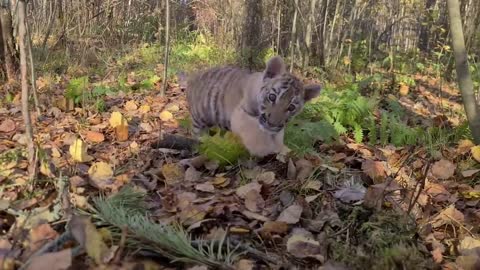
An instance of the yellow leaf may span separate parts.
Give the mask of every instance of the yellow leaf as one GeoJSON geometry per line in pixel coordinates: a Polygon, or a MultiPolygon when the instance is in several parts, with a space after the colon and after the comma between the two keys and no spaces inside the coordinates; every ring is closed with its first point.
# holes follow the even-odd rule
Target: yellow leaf
{"type": "Polygon", "coordinates": [[[184,167],[180,165],[175,163],[167,163],[162,166],[161,171],[165,179],[166,184],[173,184],[184,180],[185,176],[185,172],[184,167]]]}
{"type": "Polygon", "coordinates": [[[465,139],[467,140],[460,140],[458,144],[458,146],[456,152],[461,155],[465,154],[471,150],[471,148],[475,146],[475,145],[471,140],[465,139]]]}
{"type": "Polygon", "coordinates": [[[170,111],[165,110],[160,113],[160,119],[165,122],[171,120],[173,117],[172,113],[168,112],[170,111]]]}
{"type": "Polygon", "coordinates": [[[88,173],[90,178],[97,187],[101,189],[107,185],[111,184],[109,183],[113,176],[113,171],[111,167],[108,163],[104,162],[96,162],[89,168],[88,173]]]}
{"type": "Polygon", "coordinates": [[[76,139],[72,145],[70,145],[69,152],[73,159],[74,160],[78,162],[86,162],[92,160],[93,158],[87,154],[87,145],[80,139],[76,139]]]}
{"type": "Polygon", "coordinates": [[[480,191],[467,191],[465,192],[461,192],[462,197],[464,197],[466,199],[474,199],[472,200],[480,199],[480,191]]]}
{"type": "Polygon", "coordinates": [[[473,158],[478,162],[480,162],[480,145],[479,145],[472,147],[470,151],[471,151],[473,158]]]}
{"type": "Polygon", "coordinates": [[[128,126],[128,122],[127,121],[120,112],[113,112],[109,120],[110,125],[114,128],[120,125],[128,126]]]}
{"type": "Polygon", "coordinates": [[[53,165],[54,164],[50,164],[47,160],[42,160],[40,166],[40,172],[44,175],[51,178],[55,177],[55,176],[52,171],[53,165]]]}
{"type": "Polygon", "coordinates": [[[115,129],[116,137],[118,141],[124,141],[128,140],[128,125],[119,125],[115,127],[115,129]]]}
{"type": "Polygon", "coordinates": [[[101,234],[97,231],[95,227],[92,223],[88,217],[73,216],[70,223],[71,227],[71,232],[75,239],[83,246],[89,257],[93,259],[97,264],[103,264],[107,262],[107,258],[109,254],[109,250],[107,246],[104,242],[101,234]]]}
{"type": "Polygon", "coordinates": [[[151,109],[149,105],[142,105],[139,110],[141,113],[146,113],[150,111],[151,109]]]}
{"type": "Polygon", "coordinates": [[[138,106],[136,104],[133,100],[129,100],[131,101],[127,101],[124,107],[125,109],[125,110],[129,111],[133,111],[137,110],[138,106]]]}

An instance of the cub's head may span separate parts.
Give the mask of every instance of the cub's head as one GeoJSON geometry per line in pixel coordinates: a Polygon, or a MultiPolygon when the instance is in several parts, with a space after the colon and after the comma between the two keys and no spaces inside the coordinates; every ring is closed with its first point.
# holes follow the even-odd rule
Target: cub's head
{"type": "Polygon", "coordinates": [[[263,76],[263,80],[261,90],[257,97],[259,106],[259,119],[260,127],[270,132],[275,133],[283,129],[288,121],[294,116],[301,112],[305,103],[318,96],[321,90],[321,86],[317,85],[305,85],[297,78],[293,75],[287,72],[283,59],[279,56],[275,56],[268,61],[263,76]]]}

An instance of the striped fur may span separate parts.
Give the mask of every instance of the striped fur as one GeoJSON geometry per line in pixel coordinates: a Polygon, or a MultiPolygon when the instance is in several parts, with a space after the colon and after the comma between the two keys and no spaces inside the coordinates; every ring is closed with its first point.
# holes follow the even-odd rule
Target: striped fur
{"type": "Polygon", "coordinates": [[[283,59],[277,56],[270,59],[264,72],[258,72],[252,73],[248,71],[233,67],[219,67],[210,69],[192,76],[186,84],[187,99],[192,120],[194,135],[199,136],[204,131],[211,127],[215,126],[232,131],[241,137],[243,142],[252,155],[262,156],[281,151],[278,147],[283,146],[283,130],[288,121],[302,110],[305,102],[317,96],[320,91],[320,86],[316,85],[304,86],[300,80],[286,71],[283,59]],[[255,149],[262,148],[258,143],[267,145],[273,141],[277,142],[260,151],[255,149]],[[248,139],[252,134],[256,134],[253,138],[248,139]]]}

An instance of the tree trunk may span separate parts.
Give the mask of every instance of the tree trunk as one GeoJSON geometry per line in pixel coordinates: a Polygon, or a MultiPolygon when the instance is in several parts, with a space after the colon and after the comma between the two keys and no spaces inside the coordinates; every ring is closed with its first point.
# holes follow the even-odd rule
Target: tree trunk
{"type": "Polygon", "coordinates": [[[312,54],[312,28],[314,24],[315,14],[315,9],[317,0],[311,0],[310,5],[310,11],[308,20],[306,28],[305,38],[306,48],[307,46],[307,51],[304,57],[304,60],[305,66],[308,66],[310,57],[312,54]]]}
{"type": "Polygon", "coordinates": [[[293,18],[291,35],[290,44],[290,72],[294,71],[293,70],[295,59],[295,44],[297,32],[296,30],[297,24],[297,20],[298,8],[297,10],[298,4],[298,0],[295,0],[294,3],[294,14],[293,18]]]}
{"type": "Polygon", "coordinates": [[[20,58],[21,86],[22,92],[21,96],[22,108],[22,114],[25,126],[25,134],[27,138],[27,146],[29,162],[29,169],[30,175],[32,178],[35,174],[35,151],[33,141],[33,132],[30,115],[29,104],[29,94],[27,78],[27,62],[26,39],[26,24],[25,20],[26,16],[26,5],[25,0],[19,0],[18,5],[18,27],[20,58]]]}
{"type": "Polygon", "coordinates": [[[168,67],[169,54],[170,40],[170,7],[169,0],[165,0],[166,6],[165,5],[166,11],[166,21],[165,38],[165,42],[164,63],[164,67],[163,84],[162,89],[160,93],[161,96],[164,96],[168,85],[167,83],[168,67]]]}
{"type": "Polygon", "coordinates": [[[455,63],[457,75],[457,79],[461,92],[465,110],[471,131],[476,144],[480,144],[480,117],[477,106],[473,87],[473,83],[470,75],[468,61],[467,52],[465,47],[465,43],[462,26],[459,2],[458,0],[447,0],[447,4],[450,23],[450,29],[454,54],[455,58],[455,63]]]}
{"type": "Polygon", "coordinates": [[[258,0],[246,0],[245,18],[242,31],[242,37],[239,50],[241,54],[240,64],[247,67],[251,70],[255,69],[256,67],[264,64],[260,56],[263,49],[263,45],[261,40],[262,36],[262,21],[263,13],[262,2],[264,1],[258,0]]]}
{"type": "Polygon", "coordinates": [[[16,79],[16,75],[18,70],[18,54],[15,48],[15,40],[13,36],[13,27],[11,14],[10,10],[10,6],[0,6],[0,26],[2,27],[1,31],[3,44],[3,51],[2,51],[4,62],[4,67],[8,80],[12,80],[16,79]]]}
{"type": "Polygon", "coordinates": [[[430,29],[432,22],[431,16],[432,10],[431,11],[432,8],[435,4],[436,0],[426,0],[425,3],[425,12],[423,18],[419,21],[421,22],[419,40],[419,49],[423,52],[428,52],[429,46],[429,35],[430,29]]]}

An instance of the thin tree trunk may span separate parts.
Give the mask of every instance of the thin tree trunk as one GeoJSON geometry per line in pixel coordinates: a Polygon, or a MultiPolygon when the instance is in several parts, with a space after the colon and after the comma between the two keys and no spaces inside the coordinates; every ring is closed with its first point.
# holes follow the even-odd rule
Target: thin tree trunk
{"type": "Polygon", "coordinates": [[[27,140],[27,146],[29,162],[29,172],[32,179],[35,175],[35,151],[33,141],[33,132],[30,115],[29,106],[29,95],[27,73],[27,64],[26,39],[26,21],[25,23],[26,15],[26,5],[25,0],[18,0],[18,27],[20,58],[21,86],[22,92],[21,96],[22,110],[22,114],[25,126],[25,133],[27,140]]]}
{"type": "Polygon", "coordinates": [[[41,113],[37,94],[36,85],[35,71],[33,59],[32,47],[32,43],[31,34],[29,29],[28,24],[25,24],[26,28],[27,38],[28,38],[27,42],[29,59],[30,65],[31,81],[32,89],[32,93],[34,100],[34,104],[37,115],[36,116],[37,118],[40,117],[41,113]]]}
{"type": "Polygon", "coordinates": [[[170,35],[170,9],[169,0],[165,0],[166,6],[165,5],[166,11],[166,22],[165,41],[164,62],[164,66],[163,85],[160,94],[163,97],[165,95],[167,87],[168,62],[169,58],[170,35]]]}
{"type": "Polygon", "coordinates": [[[2,28],[1,32],[3,41],[3,56],[5,63],[5,70],[8,80],[15,80],[18,69],[18,56],[17,52],[15,48],[15,40],[13,36],[13,27],[10,6],[0,6],[0,25],[2,28]]]}
{"type": "Polygon", "coordinates": [[[476,144],[480,144],[480,117],[477,106],[473,87],[473,83],[470,75],[468,61],[467,52],[465,47],[465,43],[462,26],[459,1],[457,0],[447,0],[447,4],[450,23],[450,29],[455,60],[457,76],[457,80],[460,88],[465,109],[470,128],[475,142],[476,144]]]}
{"type": "Polygon", "coordinates": [[[294,71],[293,70],[294,63],[295,59],[295,51],[296,31],[296,27],[298,8],[297,9],[298,4],[298,0],[295,0],[294,5],[294,15],[292,25],[292,29],[290,43],[290,72],[294,71]]]}
{"type": "Polygon", "coordinates": [[[315,9],[317,0],[311,0],[310,5],[310,11],[308,20],[306,28],[305,39],[306,46],[307,48],[307,52],[305,56],[304,55],[304,59],[305,67],[309,65],[310,56],[312,53],[312,29],[314,22],[315,9]]]}

